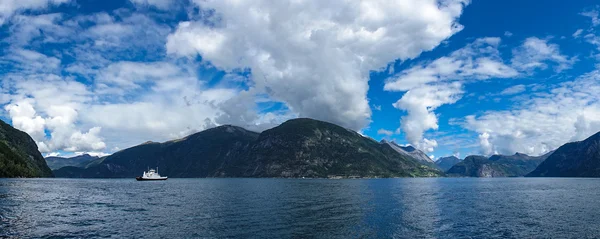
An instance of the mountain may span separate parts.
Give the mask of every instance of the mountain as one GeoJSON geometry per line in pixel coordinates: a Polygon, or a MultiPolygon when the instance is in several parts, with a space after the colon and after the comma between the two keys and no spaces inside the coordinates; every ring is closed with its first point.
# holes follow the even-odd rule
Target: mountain
{"type": "Polygon", "coordinates": [[[600,131],[594,135],[582,141],[568,143],[558,148],[543,162],[533,171],[526,176],[532,177],[600,177],[600,131]]]}
{"type": "Polygon", "coordinates": [[[435,163],[441,170],[446,171],[456,164],[462,161],[458,158],[454,156],[450,156],[448,157],[442,157],[438,159],[435,163]]]}
{"type": "Polygon", "coordinates": [[[52,156],[50,157],[46,157],[45,160],[47,164],[50,169],[54,170],[67,166],[84,167],[89,163],[92,161],[99,159],[99,157],[97,156],[92,156],[88,154],[85,154],[81,155],[67,158],[61,157],[56,157],[52,156]]]}
{"type": "Polygon", "coordinates": [[[309,119],[292,119],[274,128],[262,132],[250,149],[247,156],[224,170],[222,176],[263,177],[326,177],[332,175],[370,177],[400,177],[423,176],[438,176],[441,172],[429,167],[423,166],[415,160],[398,154],[389,145],[381,144],[374,140],[363,136],[354,131],[326,122],[309,119]]]}
{"type": "Polygon", "coordinates": [[[244,157],[251,143],[258,138],[258,134],[239,127],[226,125],[206,130],[181,139],[163,143],[149,142],[120,151],[106,157],[96,164],[82,168],[76,167],[66,167],[53,171],[57,177],[82,177],[86,178],[103,177],[131,177],[138,176],[149,167],[159,167],[159,174],[171,177],[212,177],[234,159],[244,157]]]}
{"type": "Polygon", "coordinates": [[[38,149],[34,140],[26,133],[18,130],[0,120],[0,177],[49,177],[53,176],[51,171],[38,149]]]}
{"type": "Polygon", "coordinates": [[[380,143],[388,145],[398,153],[406,157],[408,157],[416,160],[422,164],[433,168],[440,169],[431,158],[421,151],[417,149],[412,146],[401,146],[394,142],[392,142],[385,140],[381,140],[381,142],[380,143]]]}
{"type": "Polygon", "coordinates": [[[414,159],[402,156],[389,146],[365,137],[353,131],[330,123],[309,119],[294,119],[259,134],[234,126],[222,126],[200,132],[179,140],[162,143],[148,143],[123,150],[107,157],[97,165],[84,168],[67,167],[54,171],[58,177],[133,177],[150,167],[158,166],[160,174],[172,177],[327,177],[331,176],[344,177],[392,177],[439,176],[443,172],[422,165],[414,159]]]}
{"type": "Polygon", "coordinates": [[[543,161],[550,155],[548,154],[536,157],[527,155],[525,154],[517,153],[513,155],[494,155],[488,158],[481,156],[470,156],[464,159],[463,161],[456,164],[446,171],[447,175],[454,176],[479,177],[516,177],[523,176],[532,171],[543,161]]]}

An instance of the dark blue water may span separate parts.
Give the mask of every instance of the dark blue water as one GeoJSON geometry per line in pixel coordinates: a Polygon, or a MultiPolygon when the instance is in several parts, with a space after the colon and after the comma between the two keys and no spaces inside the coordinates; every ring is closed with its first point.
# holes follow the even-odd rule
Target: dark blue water
{"type": "Polygon", "coordinates": [[[85,238],[250,238],[598,238],[600,234],[600,179],[520,178],[487,179],[467,178],[423,179],[325,180],[303,179],[171,179],[160,182],[138,182],[132,179],[0,179],[0,237],[33,238],[62,238],[66,237],[85,238]]]}

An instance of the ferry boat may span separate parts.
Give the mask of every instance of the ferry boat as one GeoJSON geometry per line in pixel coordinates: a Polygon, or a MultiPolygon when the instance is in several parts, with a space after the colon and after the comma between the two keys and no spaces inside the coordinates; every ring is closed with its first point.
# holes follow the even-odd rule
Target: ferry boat
{"type": "Polygon", "coordinates": [[[150,169],[147,173],[145,170],[142,176],[135,177],[137,181],[141,181],[160,180],[167,180],[168,177],[161,177],[158,172],[158,166],[156,172],[154,169],[150,169]]]}

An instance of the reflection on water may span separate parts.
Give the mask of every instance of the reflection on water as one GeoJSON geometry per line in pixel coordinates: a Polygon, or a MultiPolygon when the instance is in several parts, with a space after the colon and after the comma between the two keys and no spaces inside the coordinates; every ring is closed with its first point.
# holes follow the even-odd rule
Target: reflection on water
{"type": "Polygon", "coordinates": [[[523,178],[483,179],[471,178],[410,179],[333,180],[293,179],[171,179],[160,182],[138,182],[132,179],[0,179],[0,237],[37,238],[61,237],[174,238],[204,237],[213,238],[237,237],[244,238],[447,238],[593,238],[600,234],[600,205],[600,179],[523,178]]]}

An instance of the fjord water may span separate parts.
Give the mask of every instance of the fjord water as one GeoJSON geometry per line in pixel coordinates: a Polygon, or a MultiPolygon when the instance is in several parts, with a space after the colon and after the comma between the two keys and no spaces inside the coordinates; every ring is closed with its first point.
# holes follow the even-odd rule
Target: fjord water
{"type": "Polygon", "coordinates": [[[0,179],[0,237],[35,238],[62,238],[66,237],[85,238],[188,238],[192,237],[215,238],[235,237],[244,238],[514,238],[592,238],[600,235],[600,179],[554,178],[404,178],[400,179],[372,179],[336,180],[314,179],[171,179],[159,182],[138,182],[133,179],[0,179]]]}

